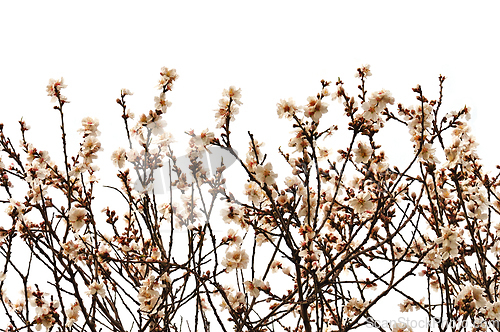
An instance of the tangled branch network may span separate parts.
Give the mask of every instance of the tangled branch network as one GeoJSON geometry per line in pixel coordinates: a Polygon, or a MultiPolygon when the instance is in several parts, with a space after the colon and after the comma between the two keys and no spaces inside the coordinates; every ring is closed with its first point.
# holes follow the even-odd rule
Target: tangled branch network
{"type": "Polygon", "coordinates": [[[500,232],[499,175],[486,172],[478,159],[476,142],[467,123],[471,113],[470,107],[447,112],[443,108],[443,76],[439,77],[438,98],[428,100],[419,85],[415,88],[416,106],[404,107],[386,90],[366,92],[370,66],[357,69],[358,96],[349,96],[340,77],[335,83],[321,80],[321,89],[301,106],[290,99],[277,102],[277,116],[290,122],[293,131],[286,148],[265,152],[263,141],[248,131],[248,147],[236,146],[230,128],[242,105],[242,91],[232,86],[224,92],[215,111],[215,131],[187,132],[190,138],[184,164],[173,152],[173,136],[166,131],[165,117],[171,104],[166,98],[178,76],[174,69],[162,68],[153,110],[134,118],[125,101],[133,94],[123,88],[117,101],[123,122],[123,146],[112,153],[112,162],[117,168],[117,186],[101,183],[97,161],[101,148],[99,120],[87,117],[82,120],[81,143],[73,155],[67,140],[65,118],[69,100],[61,93],[66,86],[62,80],[51,79],[47,88],[60,122],[63,161],[56,163],[49,152],[40,150],[29,136],[29,124],[20,120],[20,145],[4,134],[4,125],[0,124],[0,199],[5,211],[0,220],[0,253],[1,331],[152,331],[349,331],[353,330],[412,331],[416,322],[426,321],[425,331],[498,330],[500,314],[499,264],[500,232]],[[410,141],[409,162],[403,166],[392,165],[378,141],[389,125],[404,128],[410,141]],[[228,161],[241,170],[244,176],[230,181],[241,188],[233,193],[225,186],[228,161]],[[99,189],[120,196],[114,207],[96,208],[99,189]],[[217,148],[228,156],[209,166],[205,154],[217,148]],[[160,169],[167,187],[160,194],[155,182],[160,169]],[[331,110],[337,107],[343,111],[342,121],[334,122],[331,110]],[[328,105],[329,98],[340,103],[328,105]],[[236,150],[249,152],[240,156],[236,150]],[[346,145],[339,137],[348,138],[346,145]]]}

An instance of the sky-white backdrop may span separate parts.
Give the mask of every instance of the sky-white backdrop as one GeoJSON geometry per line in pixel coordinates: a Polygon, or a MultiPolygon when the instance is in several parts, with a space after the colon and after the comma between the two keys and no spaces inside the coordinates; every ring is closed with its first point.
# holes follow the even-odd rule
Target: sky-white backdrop
{"type": "MultiPolygon", "coordinates": [[[[411,88],[420,83],[428,97],[437,97],[437,76],[442,74],[448,77],[445,87],[445,110],[457,109],[466,104],[473,108],[473,129],[481,145],[480,151],[486,163],[497,163],[494,139],[500,117],[497,99],[500,73],[498,39],[500,28],[496,1],[393,1],[143,1],[139,2],[125,1],[1,1],[0,7],[0,120],[12,130],[21,116],[34,128],[30,136],[44,146],[59,145],[58,118],[44,90],[49,79],[63,76],[68,86],[65,93],[71,102],[66,108],[69,129],[78,129],[80,119],[87,115],[100,118],[105,148],[108,138],[123,137],[119,107],[115,102],[121,88],[126,87],[136,94],[128,100],[132,111],[139,114],[153,108],[153,96],[159,92],[155,88],[161,66],[176,68],[180,77],[168,99],[174,102],[167,117],[168,127],[179,139],[183,130],[213,128],[213,111],[224,88],[232,84],[242,88],[244,104],[234,128],[244,135],[250,129],[262,138],[270,137],[275,128],[289,129],[277,121],[275,104],[282,98],[293,97],[300,104],[318,91],[320,78],[334,81],[340,76],[354,95],[358,83],[353,76],[357,67],[365,63],[371,64],[373,74],[368,83],[368,90],[389,89],[398,102],[409,105],[415,102],[411,88]]],[[[115,147],[111,146],[102,153],[106,159],[115,147]]]]}
{"type": "MultiPolygon", "coordinates": [[[[408,105],[416,103],[411,90],[418,82],[429,99],[438,97],[438,74],[446,75],[444,111],[457,110],[466,104],[472,107],[472,128],[480,144],[479,152],[489,170],[500,162],[496,140],[500,110],[498,99],[500,70],[498,40],[500,29],[496,1],[409,1],[121,1],[0,1],[0,121],[6,125],[6,132],[19,139],[17,122],[22,116],[32,127],[28,138],[41,149],[60,150],[59,118],[44,90],[49,79],[63,76],[68,88],[63,92],[71,102],[65,108],[71,153],[78,151],[80,119],[86,116],[99,117],[104,149],[99,161],[102,169],[115,148],[126,145],[119,107],[115,101],[123,87],[136,93],[128,99],[129,108],[138,115],[154,107],[153,97],[159,93],[155,88],[161,66],[176,68],[180,77],[167,97],[173,104],[167,115],[168,128],[180,142],[185,139],[184,130],[214,128],[214,112],[223,89],[233,84],[243,90],[242,105],[232,130],[240,145],[236,149],[246,151],[247,131],[251,130],[259,141],[267,141],[267,153],[275,153],[278,146],[288,144],[289,123],[277,119],[276,104],[281,98],[293,97],[300,105],[319,91],[321,79],[334,81],[341,76],[351,96],[357,94],[356,67],[370,63],[373,75],[368,82],[368,90],[389,89],[398,102],[408,105]]],[[[390,160],[398,160],[397,154],[410,147],[406,131],[383,134],[385,142],[394,144],[395,148],[390,160]]],[[[107,184],[112,173],[101,174],[102,184],[107,184]]],[[[184,147],[180,147],[179,155],[184,153],[184,147]]]]}

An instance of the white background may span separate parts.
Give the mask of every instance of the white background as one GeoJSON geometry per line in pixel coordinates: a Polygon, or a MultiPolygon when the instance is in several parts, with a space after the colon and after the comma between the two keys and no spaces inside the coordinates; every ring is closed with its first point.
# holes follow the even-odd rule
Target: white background
{"type": "Polygon", "coordinates": [[[106,160],[119,143],[111,144],[107,139],[124,137],[119,107],[115,102],[121,88],[128,88],[136,94],[128,99],[131,110],[138,115],[154,107],[153,96],[159,94],[155,87],[161,66],[176,68],[180,76],[168,98],[174,103],[167,116],[168,128],[180,142],[183,130],[214,128],[214,111],[223,89],[232,84],[242,88],[243,103],[233,132],[245,139],[246,131],[251,130],[262,140],[268,140],[277,127],[283,135],[289,127],[277,121],[275,104],[282,98],[292,97],[300,104],[318,92],[320,79],[335,81],[340,75],[352,95],[357,94],[356,68],[365,63],[371,64],[373,75],[368,82],[369,91],[385,88],[390,90],[398,102],[408,105],[416,103],[411,89],[419,82],[429,99],[437,97],[437,76],[447,75],[444,111],[456,110],[466,104],[473,108],[473,129],[480,143],[480,153],[487,164],[495,164],[495,145],[488,142],[496,133],[499,110],[497,101],[499,68],[498,36],[500,29],[495,2],[425,1],[414,2],[358,1],[261,2],[217,1],[179,1],[107,2],[32,1],[25,2],[5,1],[0,4],[0,121],[6,124],[8,133],[15,131],[21,115],[34,128],[30,137],[44,148],[53,148],[59,144],[58,115],[51,107],[45,88],[49,79],[63,76],[68,86],[64,93],[72,103],[66,106],[68,129],[76,130],[83,116],[99,117],[105,150],[102,155],[106,160]]]}
{"type": "MultiPolygon", "coordinates": [[[[173,104],[167,114],[167,128],[181,142],[186,140],[185,130],[215,129],[214,112],[223,89],[233,85],[242,88],[242,106],[232,129],[238,144],[235,149],[244,152],[247,148],[247,131],[251,130],[259,141],[267,141],[267,153],[274,154],[279,145],[287,146],[289,124],[276,118],[276,103],[283,98],[293,97],[298,104],[304,104],[307,97],[319,92],[321,79],[335,81],[341,76],[350,95],[357,95],[356,67],[369,63],[373,74],[367,85],[369,92],[384,88],[390,90],[398,102],[408,106],[416,102],[411,89],[420,83],[428,99],[438,98],[438,75],[446,75],[444,111],[458,110],[466,104],[472,107],[472,129],[480,144],[479,152],[489,170],[499,163],[496,140],[499,117],[498,95],[500,74],[498,43],[500,28],[495,2],[425,1],[309,1],[305,2],[281,1],[143,1],[139,2],[117,1],[26,1],[1,1],[0,7],[0,122],[4,122],[8,134],[19,140],[17,121],[22,117],[33,127],[27,139],[43,150],[60,151],[59,116],[45,90],[49,79],[63,76],[68,87],[63,93],[71,103],[65,106],[70,152],[74,155],[78,150],[80,120],[85,116],[99,117],[104,150],[99,157],[101,184],[108,184],[115,172],[103,164],[109,162],[110,154],[119,146],[125,147],[125,133],[120,116],[122,108],[114,102],[123,87],[136,93],[128,99],[128,104],[136,116],[154,107],[153,97],[159,93],[155,88],[161,66],[176,68],[180,77],[167,97],[173,104]]],[[[396,147],[390,160],[398,160],[398,154],[409,148],[407,132],[384,133],[382,139],[396,147]]],[[[181,145],[178,154],[183,154],[185,147],[181,145]]],[[[52,156],[56,159],[61,156],[54,152],[52,156]]],[[[345,146],[334,146],[335,151],[345,146]]]]}

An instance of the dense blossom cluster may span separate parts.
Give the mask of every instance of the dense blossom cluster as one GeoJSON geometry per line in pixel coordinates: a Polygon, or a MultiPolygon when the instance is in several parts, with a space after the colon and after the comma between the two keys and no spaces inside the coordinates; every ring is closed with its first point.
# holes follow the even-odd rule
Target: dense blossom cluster
{"type": "MultiPolygon", "coordinates": [[[[248,151],[240,158],[232,144],[230,126],[241,106],[242,90],[232,86],[225,90],[214,115],[220,135],[208,129],[187,131],[189,167],[183,167],[173,150],[165,118],[171,104],[165,97],[178,77],[175,69],[161,68],[153,109],[136,117],[128,108],[125,100],[134,93],[122,88],[119,99],[127,143],[110,154],[121,185],[105,187],[123,199],[123,208],[95,210],[98,154],[102,151],[98,119],[83,118],[79,150],[72,156],[67,145],[63,110],[68,99],[61,94],[63,79],[50,81],[46,91],[60,112],[64,163],[61,167],[27,138],[30,127],[21,120],[21,154],[0,127],[0,180],[7,223],[0,225],[0,294],[6,319],[0,319],[2,331],[30,330],[97,331],[104,329],[116,331],[180,331],[186,323],[188,330],[207,330],[216,323],[222,331],[339,331],[362,330],[377,320],[382,299],[393,294],[401,301],[389,309],[405,315],[422,314],[442,332],[452,323],[470,322],[477,331],[486,331],[490,323],[500,320],[500,221],[500,175],[488,174],[479,162],[476,141],[467,122],[471,111],[468,107],[442,115],[444,76],[439,79],[439,99],[427,100],[420,85],[413,89],[418,104],[408,107],[398,104],[389,90],[379,89],[369,95],[365,86],[372,70],[365,64],[354,75],[361,81],[358,97],[349,96],[340,78],[333,84],[322,79],[320,91],[299,106],[292,98],[276,103],[277,116],[292,122],[292,134],[285,149],[277,151],[287,167],[280,167],[263,142],[249,131],[248,151]],[[414,148],[411,162],[402,168],[390,164],[389,154],[376,141],[389,120],[406,128],[414,148]],[[205,153],[217,147],[233,155],[245,175],[239,192],[232,193],[225,187],[224,160],[213,170],[203,162],[205,153]],[[330,110],[338,106],[344,110],[351,139],[346,146],[335,146],[338,125],[331,123],[330,110]],[[168,168],[167,195],[156,193],[156,170],[168,168]],[[6,285],[17,278],[23,291],[16,296],[6,285]],[[43,280],[31,262],[38,262],[49,280],[43,280]],[[325,96],[341,104],[328,105],[325,96]],[[17,257],[28,252],[25,260],[17,257]],[[415,286],[404,288],[409,281],[415,286]]],[[[386,330],[412,332],[412,325],[397,321],[386,330]]]]}
{"type": "Polygon", "coordinates": [[[230,88],[223,91],[223,98],[219,100],[219,108],[215,110],[216,128],[224,128],[229,127],[229,121],[235,121],[235,115],[239,113],[238,105],[243,104],[240,100],[241,96],[241,89],[236,89],[233,85],[230,88]]]}

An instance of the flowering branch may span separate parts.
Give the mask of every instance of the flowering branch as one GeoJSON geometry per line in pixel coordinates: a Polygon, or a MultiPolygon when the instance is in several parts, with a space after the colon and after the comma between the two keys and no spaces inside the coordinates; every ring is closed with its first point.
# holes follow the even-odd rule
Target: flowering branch
{"type": "Polygon", "coordinates": [[[277,169],[275,157],[250,130],[247,155],[237,155],[229,128],[241,105],[242,91],[232,86],[224,92],[215,111],[216,128],[223,129],[219,137],[208,129],[187,131],[190,138],[187,156],[177,158],[164,119],[171,104],[165,97],[178,77],[175,69],[162,68],[153,110],[136,118],[127,108],[125,97],[134,94],[123,88],[118,99],[126,133],[127,148],[117,148],[111,158],[118,171],[119,187],[98,184],[96,159],[101,148],[98,119],[84,118],[79,132],[83,136],[78,153],[72,157],[67,150],[63,107],[68,101],[62,94],[63,80],[50,80],[47,90],[60,113],[64,160],[64,173],[48,154],[29,142],[29,125],[21,119],[21,153],[17,152],[0,123],[0,186],[5,191],[6,223],[0,225],[0,288],[4,317],[0,331],[40,330],[81,331],[181,331],[182,327],[209,330],[214,325],[221,331],[349,331],[373,326],[382,331],[412,331],[411,325],[400,322],[383,325],[384,317],[379,315],[385,296],[393,296],[400,304],[384,311],[398,310],[403,316],[420,309],[437,331],[446,331],[451,326],[474,324],[475,330],[486,330],[500,319],[500,266],[499,175],[485,174],[476,151],[477,144],[467,123],[471,111],[469,107],[443,114],[443,76],[439,76],[439,98],[428,101],[419,84],[415,89],[417,106],[392,108],[396,100],[387,89],[368,93],[367,88],[370,66],[359,67],[355,76],[360,80],[358,97],[349,96],[340,77],[334,84],[322,79],[320,91],[300,107],[291,99],[277,102],[277,115],[290,121],[293,132],[286,148],[277,151],[287,166],[277,169]],[[389,154],[377,142],[388,121],[405,128],[413,145],[413,157],[401,169],[389,162],[389,154]],[[229,153],[246,175],[241,179],[230,179],[233,187],[239,180],[244,193],[231,193],[225,186],[226,159],[212,169],[203,161],[206,152],[216,148],[229,153]],[[115,209],[108,206],[98,212],[94,200],[101,187],[119,194],[115,209]],[[340,102],[348,123],[345,129],[333,122],[327,98],[340,102]],[[168,190],[161,196],[157,185],[162,168],[168,190]],[[350,135],[346,146],[335,146],[334,135],[350,135]],[[11,301],[13,283],[21,288],[21,295],[11,301]],[[182,158],[190,162],[184,168],[182,158]]]}

